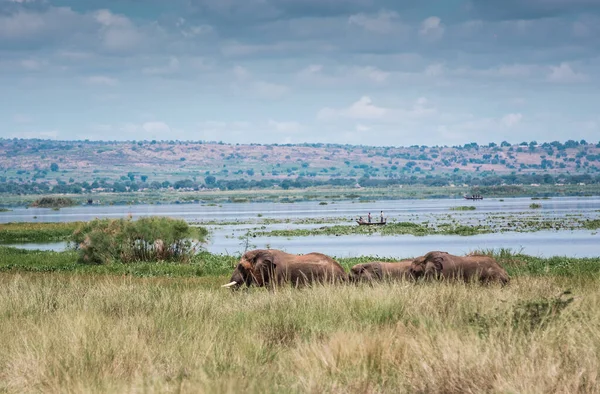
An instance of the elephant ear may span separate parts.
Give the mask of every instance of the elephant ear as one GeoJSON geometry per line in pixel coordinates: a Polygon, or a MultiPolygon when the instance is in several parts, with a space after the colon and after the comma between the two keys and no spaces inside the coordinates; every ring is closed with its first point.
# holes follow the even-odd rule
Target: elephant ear
{"type": "Polygon", "coordinates": [[[271,276],[273,271],[275,270],[276,266],[275,256],[271,252],[267,251],[261,251],[256,257],[254,263],[254,269],[258,274],[263,276],[263,278],[267,278],[271,276]]]}
{"type": "Polygon", "coordinates": [[[372,268],[372,272],[375,277],[379,279],[383,279],[383,273],[382,269],[381,264],[374,264],[370,267],[372,268]]]}
{"type": "Polygon", "coordinates": [[[241,259],[251,263],[253,266],[255,262],[255,261],[260,253],[261,253],[261,250],[253,250],[251,251],[245,252],[241,259]]]}
{"type": "Polygon", "coordinates": [[[429,260],[433,265],[434,266],[436,271],[440,273],[443,269],[444,258],[445,256],[441,253],[437,253],[433,255],[432,255],[430,259],[429,260]]]}

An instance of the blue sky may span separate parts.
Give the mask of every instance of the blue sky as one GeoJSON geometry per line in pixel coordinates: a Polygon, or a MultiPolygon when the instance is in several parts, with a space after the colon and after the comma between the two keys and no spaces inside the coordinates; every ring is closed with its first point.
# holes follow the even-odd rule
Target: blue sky
{"type": "Polygon", "coordinates": [[[405,0],[49,0],[0,0],[0,137],[113,140],[171,139],[194,140],[218,140],[235,143],[276,143],[327,142],[376,145],[449,145],[469,143],[540,141],[580,139],[597,142],[600,138],[600,0],[405,0]]]}

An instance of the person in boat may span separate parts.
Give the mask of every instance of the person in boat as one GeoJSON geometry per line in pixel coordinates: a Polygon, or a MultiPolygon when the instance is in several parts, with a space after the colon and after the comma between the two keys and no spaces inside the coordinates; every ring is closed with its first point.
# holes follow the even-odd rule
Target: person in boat
{"type": "Polygon", "coordinates": [[[359,223],[363,223],[363,219],[361,215],[358,220],[359,223]]]}
{"type": "Polygon", "coordinates": [[[380,213],[380,222],[383,223],[384,223],[384,215],[382,210],[380,213]]]}
{"type": "Polygon", "coordinates": [[[371,223],[371,215],[369,211],[368,216],[368,223],[371,223]]]}

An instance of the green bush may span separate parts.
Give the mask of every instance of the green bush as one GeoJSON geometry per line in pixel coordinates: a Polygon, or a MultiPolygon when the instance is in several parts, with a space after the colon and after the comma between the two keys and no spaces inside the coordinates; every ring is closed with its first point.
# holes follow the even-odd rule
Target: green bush
{"type": "Polygon", "coordinates": [[[528,206],[532,209],[538,209],[542,207],[542,205],[541,204],[533,203],[528,206]]]}
{"type": "Polygon", "coordinates": [[[30,204],[30,207],[39,208],[57,208],[68,207],[73,206],[78,204],[72,199],[64,197],[43,197],[38,199],[30,204]]]}
{"type": "Polygon", "coordinates": [[[125,263],[158,261],[187,262],[198,252],[207,233],[206,229],[201,227],[191,227],[183,220],[160,217],[149,217],[134,221],[130,218],[126,219],[98,219],[85,223],[74,232],[71,240],[74,244],[79,253],[79,262],[89,264],[107,264],[111,262],[118,261],[125,263]]]}

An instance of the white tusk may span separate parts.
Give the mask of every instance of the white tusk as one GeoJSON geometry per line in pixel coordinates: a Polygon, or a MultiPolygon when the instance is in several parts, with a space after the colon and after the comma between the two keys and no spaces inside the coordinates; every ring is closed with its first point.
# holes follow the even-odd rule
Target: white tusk
{"type": "Polygon", "coordinates": [[[233,281],[229,283],[221,286],[221,287],[225,287],[228,288],[233,286],[237,284],[237,282],[235,281],[233,281]]]}

